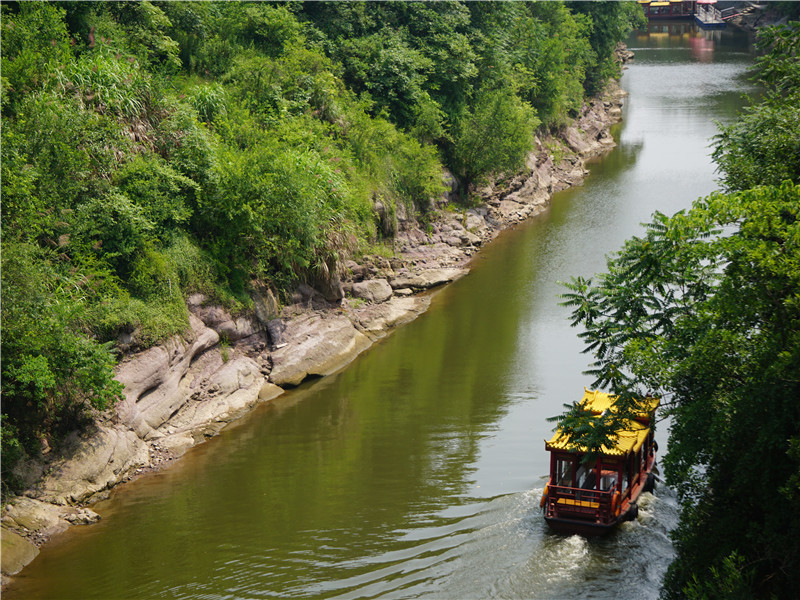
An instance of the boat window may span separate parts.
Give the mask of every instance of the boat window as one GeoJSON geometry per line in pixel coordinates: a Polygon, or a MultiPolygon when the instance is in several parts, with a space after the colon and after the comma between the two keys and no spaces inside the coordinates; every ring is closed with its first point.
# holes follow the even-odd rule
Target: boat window
{"type": "Polygon", "coordinates": [[[585,489],[595,489],[596,483],[596,476],[594,468],[588,468],[584,465],[582,465],[577,472],[576,481],[578,482],[577,487],[585,489]]]}
{"type": "Polygon", "coordinates": [[[601,479],[601,490],[606,491],[610,490],[617,485],[617,473],[604,471],[603,477],[601,479]]]}
{"type": "Polygon", "coordinates": [[[631,454],[626,462],[626,472],[623,479],[623,491],[628,488],[631,487],[636,473],[638,472],[636,468],[636,455],[631,454]]]}
{"type": "Polygon", "coordinates": [[[586,466],[582,464],[577,470],[575,480],[577,484],[577,487],[582,487],[582,483],[586,476],[586,466]]]}
{"type": "Polygon", "coordinates": [[[572,487],[574,462],[572,459],[567,459],[561,458],[556,461],[556,478],[558,485],[572,487]]]}

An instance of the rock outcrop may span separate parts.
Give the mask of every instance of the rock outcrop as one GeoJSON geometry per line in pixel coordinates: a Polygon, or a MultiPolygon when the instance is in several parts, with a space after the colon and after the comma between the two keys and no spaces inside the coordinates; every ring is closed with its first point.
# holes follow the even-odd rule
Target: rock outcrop
{"type": "Polygon", "coordinates": [[[296,386],[309,377],[328,375],[338,370],[353,360],[356,356],[370,345],[370,340],[355,328],[352,322],[345,315],[322,315],[313,313],[290,320],[287,324],[286,337],[291,341],[271,354],[273,364],[270,379],[279,386],[296,386]]]}

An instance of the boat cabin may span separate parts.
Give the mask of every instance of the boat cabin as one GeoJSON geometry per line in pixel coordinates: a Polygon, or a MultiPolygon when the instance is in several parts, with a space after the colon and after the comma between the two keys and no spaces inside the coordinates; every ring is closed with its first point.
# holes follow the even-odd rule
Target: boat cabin
{"type": "Polygon", "coordinates": [[[695,0],[670,0],[666,1],[650,0],[638,0],[638,3],[641,5],[645,15],[649,20],[693,18],[695,12],[695,0]]]}
{"type": "MultiPolygon", "coordinates": [[[[659,400],[648,396],[640,401],[641,410],[636,412],[635,418],[625,421],[624,428],[617,432],[615,442],[611,447],[604,446],[592,461],[587,460],[587,449],[573,443],[568,435],[558,429],[551,440],[545,442],[546,449],[550,454],[550,477],[543,494],[541,503],[547,523],[557,532],[586,535],[600,535],[610,530],[622,521],[634,519],[638,513],[637,500],[643,491],[652,491],[654,484],[653,471],[657,446],[654,439],[652,423],[659,400]]],[[[602,392],[586,390],[580,404],[597,416],[608,410],[613,411],[616,397],[602,392]]]]}

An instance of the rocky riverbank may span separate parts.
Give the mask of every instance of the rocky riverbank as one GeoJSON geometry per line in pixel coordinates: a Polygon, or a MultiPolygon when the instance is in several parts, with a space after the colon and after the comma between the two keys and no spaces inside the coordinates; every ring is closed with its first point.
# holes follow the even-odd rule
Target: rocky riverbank
{"type": "MultiPolygon", "coordinates": [[[[237,318],[199,294],[187,299],[191,327],[184,335],[147,350],[128,353],[117,368],[117,377],[125,386],[123,400],[96,420],[93,430],[73,438],[57,456],[50,453],[45,461],[27,463],[21,473],[30,485],[23,495],[9,500],[2,510],[2,577],[16,574],[38,554],[38,546],[74,524],[89,524],[101,518],[87,506],[108,496],[110,488],[172,463],[193,446],[218,433],[228,423],[309,378],[326,376],[340,369],[392,329],[415,318],[429,307],[431,290],[468,274],[470,257],[502,231],[545,210],[554,192],[581,183],[586,174],[585,160],[609,151],[615,144],[608,129],[620,119],[624,93],[614,81],[601,97],[585,105],[578,119],[557,137],[538,139],[522,173],[479,190],[474,208],[457,212],[447,211],[447,197],[431,209],[432,218],[425,228],[399,211],[396,217],[395,251],[393,257],[369,256],[359,263],[347,262],[344,273],[319,290],[303,285],[294,293],[293,304],[280,308],[268,289],[256,290],[254,315],[237,318]]],[[[633,55],[621,49],[623,62],[633,55]]],[[[133,340],[119,340],[123,348],[133,340]]]]}
{"type": "Polygon", "coordinates": [[[727,23],[746,31],[754,32],[761,28],[766,27],[785,24],[788,20],[787,16],[782,14],[768,5],[770,4],[765,2],[754,6],[754,3],[750,3],[742,8],[737,15],[727,20],[727,23]]]}

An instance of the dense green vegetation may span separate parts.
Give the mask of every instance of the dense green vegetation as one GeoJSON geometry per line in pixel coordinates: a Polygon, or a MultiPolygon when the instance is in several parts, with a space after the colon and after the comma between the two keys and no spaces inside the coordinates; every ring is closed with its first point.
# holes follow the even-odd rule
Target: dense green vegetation
{"type": "Polygon", "coordinates": [[[199,290],[234,310],[247,310],[253,281],[264,283],[280,296],[302,280],[322,289],[341,272],[344,259],[373,251],[394,234],[394,212],[403,204],[409,214],[423,214],[442,193],[445,167],[461,181],[462,202],[469,202],[470,183],[519,168],[531,147],[534,131],[563,127],[605,78],[619,72],[611,50],[642,14],[635,3],[609,3],[355,2],[142,2],[3,2],[2,7],[2,413],[3,491],[15,486],[11,471],[18,460],[40,451],[120,396],[113,378],[114,342],[126,333],[142,348],[188,327],[185,295],[199,290]]]}
{"type": "MultiPolygon", "coordinates": [[[[800,388],[800,101],[800,24],[795,22],[759,33],[762,54],[756,70],[767,91],[763,98],[750,106],[736,123],[723,128],[715,143],[715,157],[723,173],[724,191],[696,201],[691,210],[668,217],[657,212],[641,237],[630,238],[596,281],[575,278],[569,285],[565,303],[573,308],[574,324],[583,325],[582,337],[596,360],[593,371],[598,383],[620,394],[623,409],[648,390],[663,397],[666,413],[672,416],[669,452],[664,461],[667,480],[678,492],[682,510],[680,524],[672,534],[678,555],[668,571],[663,592],[664,598],[789,598],[800,589],[800,388]]],[[[559,419],[595,448],[617,427],[611,414],[602,427],[587,427],[578,410],[570,410],[559,419]]]]}

